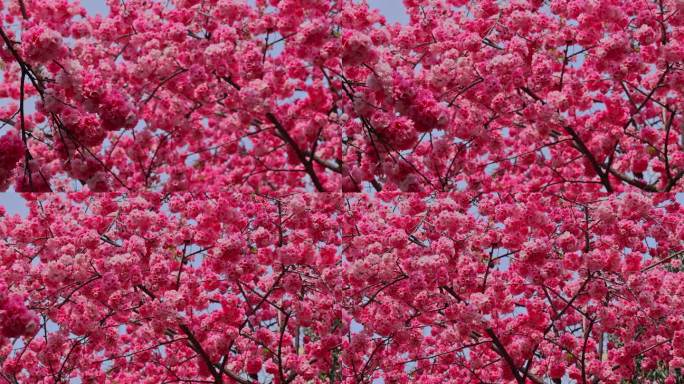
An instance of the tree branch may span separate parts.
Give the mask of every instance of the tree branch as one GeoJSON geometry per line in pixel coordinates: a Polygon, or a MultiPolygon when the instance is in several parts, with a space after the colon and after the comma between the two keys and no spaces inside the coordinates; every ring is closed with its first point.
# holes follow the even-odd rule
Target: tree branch
{"type": "Polygon", "coordinates": [[[307,157],[277,118],[273,113],[267,111],[266,116],[275,127],[279,137],[291,147],[304,167],[306,172],[309,176],[318,192],[324,192],[326,191],[315,172],[312,162],[307,157]]]}

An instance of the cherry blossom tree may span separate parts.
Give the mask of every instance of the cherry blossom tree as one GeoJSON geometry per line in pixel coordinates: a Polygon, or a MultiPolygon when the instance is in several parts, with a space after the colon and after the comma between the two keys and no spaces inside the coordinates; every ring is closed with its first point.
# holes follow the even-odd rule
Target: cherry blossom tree
{"type": "Polygon", "coordinates": [[[637,193],[585,203],[555,195],[496,193],[472,199],[466,194],[443,195],[427,199],[419,195],[382,195],[374,199],[360,194],[350,198],[344,219],[345,271],[356,305],[351,311],[364,330],[354,337],[348,363],[353,369],[362,365],[361,375],[377,369],[386,382],[475,382],[560,383],[562,378],[581,383],[682,382],[680,345],[682,312],[681,271],[683,238],[682,207],[669,196],[647,197],[637,193]]]}
{"type": "Polygon", "coordinates": [[[2,377],[9,382],[67,382],[75,377],[85,382],[343,383],[470,382],[557,383],[564,377],[577,383],[680,382],[684,358],[684,299],[681,282],[684,241],[684,209],[673,195],[646,196],[637,192],[585,202],[550,194],[391,194],[297,194],[286,197],[236,194],[95,194],[85,193],[28,195],[28,216],[4,214],[0,222],[3,294],[0,298],[2,377]]]}
{"type": "Polygon", "coordinates": [[[2,218],[2,288],[12,287],[8,298],[0,296],[2,376],[8,382],[67,382],[76,376],[84,382],[228,382],[251,383],[266,375],[278,382],[305,382],[325,376],[340,377],[341,364],[336,357],[350,328],[344,300],[337,219],[341,196],[299,195],[286,199],[236,195],[199,198],[195,195],[142,194],[133,196],[75,194],[63,196],[52,194],[31,202],[31,212],[25,220],[17,216],[2,218]]]}
{"type": "Polygon", "coordinates": [[[627,190],[674,192],[684,176],[683,62],[684,5],[678,1],[659,0],[615,1],[509,1],[406,0],[409,24],[389,24],[363,1],[238,0],[108,1],[109,15],[91,17],[73,0],[13,0],[3,2],[0,55],[5,65],[0,96],[9,99],[1,113],[5,128],[0,166],[4,189],[11,183],[20,191],[136,191],[141,188],[167,191],[241,188],[247,191],[360,191],[364,190],[451,191],[466,187],[496,192],[522,182],[526,191],[567,188],[589,188],[607,192],[627,190]]]}
{"type": "Polygon", "coordinates": [[[405,191],[449,191],[466,186],[497,192],[517,184],[528,191],[579,187],[607,191],[634,189],[654,192],[674,190],[684,175],[684,121],[681,115],[682,56],[680,31],[684,22],[684,5],[680,2],[648,1],[524,1],[497,2],[490,0],[472,2],[454,1],[405,1],[412,21],[408,26],[390,26],[382,44],[369,44],[364,68],[352,71],[343,61],[343,81],[354,110],[345,126],[344,159],[348,176],[343,185],[349,191],[359,190],[362,184],[405,191]]]}
{"type": "Polygon", "coordinates": [[[0,205],[0,381],[15,383],[382,383],[684,383],[684,292],[681,287],[684,256],[684,3],[678,0],[481,0],[404,0],[408,23],[389,23],[363,0],[107,0],[108,14],[92,16],[75,0],[0,0],[0,56],[3,78],[0,89],[0,190],[20,191],[28,206],[27,215],[10,214],[0,205]]]}

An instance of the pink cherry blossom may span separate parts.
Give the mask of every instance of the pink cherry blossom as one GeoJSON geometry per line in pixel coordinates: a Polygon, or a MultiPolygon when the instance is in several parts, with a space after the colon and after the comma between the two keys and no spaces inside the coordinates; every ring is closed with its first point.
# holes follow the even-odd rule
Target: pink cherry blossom
{"type": "Polygon", "coordinates": [[[15,167],[24,154],[24,148],[21,139],[17,133],[13,132],[8,132],[0,137],[0,186],[2,189],[6,189],[11,178],[15,167]]]}
{"type": "Polygon", "coordinates": [[[3,338],[14,338],[25,335],[28,336],[33,336],[37,330],[38,323],[34,313],[28,310],[25,305],[24,300],[20,294],[8,292],[8,287],[4,284],[0,283],[0,324],[2,324],[0,328],[0,340],[3,338]]]}

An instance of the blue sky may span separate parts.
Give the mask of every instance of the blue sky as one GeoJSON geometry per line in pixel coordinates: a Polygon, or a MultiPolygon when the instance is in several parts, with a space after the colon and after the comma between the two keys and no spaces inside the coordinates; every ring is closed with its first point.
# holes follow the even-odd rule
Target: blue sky
{"type": "Polygon", "coordinates": [[[370,6],[379,9],[389,22],[397,22],[404,23],[408,22],[408,16],[405,11],[403,4],[403,2],[396,0],[370,0],[368,2],[370,6]]]}
{"type": "MultiPolygon", "coordinates": [[[[367,0],[370,6],[381,10],[389,22],[404,22],[408,21],[408,17],[404,11],[403,3],[399,0],[367,0]]],[[[104,0],[82,0],[81,3],[91,14],[101,13],[102,14],[106,13],[107,7],[104,0]]]]}

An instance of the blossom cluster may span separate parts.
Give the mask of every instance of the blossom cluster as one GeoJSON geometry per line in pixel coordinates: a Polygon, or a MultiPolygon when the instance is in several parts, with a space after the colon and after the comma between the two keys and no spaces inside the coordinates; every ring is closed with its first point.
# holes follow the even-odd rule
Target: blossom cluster
{"type": "Polygon", "coordinates": [[[16,293],[11,293],[5,284],[0,283],[0,340],[8,338],[15,338],[21,336],[33,336],[37,330],[38,325],[38,321],[34,313],[26,308],[23,297],[16,293]]]}
{"type": "Polygon", "coordinates": [[[12,178],[14,170],[17,164],[21,159],[24,154],[24,147],[18,134],[14,132],[8,132],[1,136],[0,137],[0,189],[6,189],[12,178]]]}

